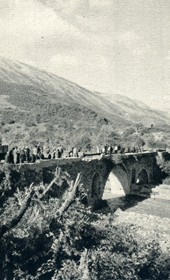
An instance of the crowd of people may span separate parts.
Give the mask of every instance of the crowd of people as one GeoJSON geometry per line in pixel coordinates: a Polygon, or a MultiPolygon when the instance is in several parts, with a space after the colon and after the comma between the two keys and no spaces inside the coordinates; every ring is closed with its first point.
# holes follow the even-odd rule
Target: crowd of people
{"type": "Polygon", "coordinates": [[[31,148],[27,146],[23,148],[20,148],[16,146],[17,147],[10,148],[5,157],[5,162],[8,163],[14,163],[14,164],[27,162],[28,163],[33,163],[37,160],[44,159],[50,159],[61,158],[63,154],[63,150],[64,151],[62,146],[55,149],[44,148],[40,146],[35,146],[31,148]]]}
{"type": "Polygon", "coordinates": [[[125,147],[121,145],[117,145],[113,146],[106,145],[104,146],[100,149],[100,147],[98,147],[98,151],[99,153],[108,154],[115,154],[130,153],[134,153],[143,152],[143,148],[141,147],[131,147],[127,146],[125,147]]]}
{"type": "Polygon", "coordinates": [[[73,147],[69,149],[66,149],[62,146],[55,148],[43,147],[39,145],[33,147],[32,148],[27,146],[23,148],[15,147],[12,148],[6,153],[5,160],[6,163],[11,163],[15,164],[27,162],[25,163],[33,163],[37,161],[35,160],[50,159],[54,159],[72,157],[83,157],[87,154],[91,154],[90,153],[99,155],[102,154],[107,154],[128,153],[134,153],[139,152],[139,149],[135,148],[131,149],[127,147],[128,148],[124,148],[119,145],[112,146],[110,145],[106,145],[102,147],[97,146],[96,148],[89,151],[84,149],[73,147]]]}

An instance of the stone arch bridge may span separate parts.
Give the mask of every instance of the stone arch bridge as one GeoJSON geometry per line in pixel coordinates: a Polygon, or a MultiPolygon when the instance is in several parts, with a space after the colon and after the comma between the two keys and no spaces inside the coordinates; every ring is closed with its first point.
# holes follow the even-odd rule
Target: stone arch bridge
{"type": "Polygon", "coordinates": [[[37,184],[41,183],[48,184],[55,176],[56,167],[59,167],[61,171],[67,173],[70,180],[75,180],[78,173],[81,173],[81,181],[86,191],[89,205],[94,205],[97,201],[101,199],[110,173],[113,173],[117,178],[121,184],[126,195],[130,195],[134,194],[142,196],[150,192],[153,185],[157,183],[158,177],[157,153],[153,152],[154,153],[144,152],[146,153],[130,154],[114,154],[110,156],[108,155],[90,155],[83,158],[65,158],[50,160],[43,160],[37,163],[30,164],[4,164],[0,166],[0,183],[4,180],[6,172],[11,181],[12,187],[27,187],[33,182],[37,184]]]}

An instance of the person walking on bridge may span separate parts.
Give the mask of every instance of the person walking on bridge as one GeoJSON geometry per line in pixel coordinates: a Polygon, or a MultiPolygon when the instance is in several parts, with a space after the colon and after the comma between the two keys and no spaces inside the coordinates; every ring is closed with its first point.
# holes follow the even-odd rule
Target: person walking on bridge
{"type": "Polygon", "coordinates": [[[9,152],[9,163],[12,163],[13,165],[14,161],[13,152],[14,148],[12,148],[9,152]]]}
{"type": "Polygon", "coordinates": [[[8,151],[5,156],[5,162],[9,164],[10,162],[10,158],[9,151],[8,151]]]}
{"type": "Polygon", "coordinates": [[[110,145],[108,148],[108,153],[111,155],[113,152],[113,147],[110,145]]]}
{"type": "Polygon", "coordinates": [[[20,154],[20,163],[24,163],[24,162],[26,158],[24,149],[21,149],[20,154]]]}
{"type": "Polygon", "coordinates": [[[16,146],[13,150],[13,158],[14,164],[17,164],[17,148],[16,146]]]}
{"type": "Polygon", "coordinates": [[[26,146],[25,149],[26,162],[29,162],[30,156],[30,150],[28,146],[26,146]]]}

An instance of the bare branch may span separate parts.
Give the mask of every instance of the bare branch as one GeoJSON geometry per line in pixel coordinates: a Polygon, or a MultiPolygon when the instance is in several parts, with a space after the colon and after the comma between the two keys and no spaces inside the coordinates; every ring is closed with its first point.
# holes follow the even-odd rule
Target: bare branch
{"type": "Polygon", "coordinates": [[[40,199],[44,197],[47,192],[49,191],[52,186],[57,180],[60,176],[61,172],[61,168],[57,167],[56,170],[54,179],[53,179],[44,191],[40,196],[40,199]]]}
{"type": "Polygon", "coordinates": [[[70,205],[74,200],[76,195],[77,188],[80,183],[81,177],[81,173],[78,173],[77,178],[76,177],[75,183],[71,182],[70,188],[67,193],[66,191],[65,198],[65,200],[61,207],[60,208],[58,212],[58,215],[61,217],[63,213],[67,210],[70,205]]]}

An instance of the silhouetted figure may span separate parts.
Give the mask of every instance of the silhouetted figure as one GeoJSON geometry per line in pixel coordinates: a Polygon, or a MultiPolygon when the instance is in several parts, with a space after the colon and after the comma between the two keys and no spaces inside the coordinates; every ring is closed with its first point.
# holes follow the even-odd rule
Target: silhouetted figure
{"type": "Polygon", "coordinates": [[[60,155],[60,159],[62,156],[64,151],[63,146],[62,146],[58,147],[58,148],[60,155]]]}
{"type": "Polygon", "coordinates": [[[9,153],[9,163],[12,163],[13,165],[14,161],[13,152],[14,148],[10,150],[9,153]]]}
{"type": "Polygon", "coordinates": [[[20,163],[24,163],[24,162],[26,159],[25,152],[23,148],[20,153],[20,163]]]}
{"type": "Polygon", "coordinates": [[[56,155],[56,150],[53,150],[52,153],[52,159],[55,159],[56,155]]]}
{"type": "Polygon", "coordinates": [[[20,163],[20,149],[18,147],[16,152],[17,154],[17,163],[20,163]]]}
{"type": "Polygon", "coordinates": [[[113,153],[113,147],[111,146],[109,146],[107,150],[110,155],[113,153]]]}
{"type": "Polygon", "coordinates": [[[41,152],[40,151],[39,157],[40,159],[44,159],[44,154],[41,152]]]}
{"type": "Polygon", "coordinates": [[[26,162],[29,162],[30,154],[30,150],[28,146],[26,146],[25,149],[25,154],[26,160],[25,158],[26,162]]]}
{"type": "Polygon", "coordinates": [[[61,158],[62,154],[60,149],[58,148],[56,152],[56,156],[57,158],[61,158]]]}

